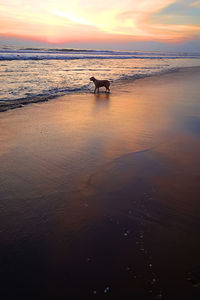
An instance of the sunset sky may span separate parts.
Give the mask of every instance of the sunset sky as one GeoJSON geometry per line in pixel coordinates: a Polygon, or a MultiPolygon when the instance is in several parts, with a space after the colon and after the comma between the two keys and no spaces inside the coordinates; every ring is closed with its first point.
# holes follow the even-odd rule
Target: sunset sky
{"type": "Polygon", "coordinates": [[[15,41],[32,44],[43,43],[68,46],[96,48],[114,48],[123,49],[141,45],[141,47],[148,46],[164,45],[166,48],[170,45],[178,46],[182,47],[192,45],[192,50],[199,50],[200,42],[200,0],[102,0],[98,1],[94,0],[75,0],[71,1],[65,0],[0,0],[0,42],[5,44],[8,41],[15,41]]]}

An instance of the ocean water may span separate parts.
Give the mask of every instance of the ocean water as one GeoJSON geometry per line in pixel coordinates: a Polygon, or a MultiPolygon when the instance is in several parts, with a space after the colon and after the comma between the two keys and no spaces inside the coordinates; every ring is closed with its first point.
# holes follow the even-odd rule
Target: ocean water
{"type": "Polygon", "coordinates": [[[107,79],[116,82],[122,80],[139,78],[172,71],[178,68],[185,67],[200,66],[200,53],[153,52],[135,51],[84,50],[68,49],[42,49],[26,48],[22,49],[16,48],[5,48],[0,48],[0,80],[1,84],[0,95],[0,107],[8,103],[36,101],[50,98],[70,93],[85,93],[93,91],[93,84],[88,80],[92,76],[101,79],[107,79]]]}

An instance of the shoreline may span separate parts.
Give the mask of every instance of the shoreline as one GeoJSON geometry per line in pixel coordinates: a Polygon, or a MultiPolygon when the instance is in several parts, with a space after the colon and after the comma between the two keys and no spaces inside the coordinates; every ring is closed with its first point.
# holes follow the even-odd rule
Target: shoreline
{"type": "MultiPolygon", "coordinates": [[[[92,89],[91,91],[84,91],[84,92],[80,90],[80,92],[75,91],[73,92],[61,92],[61,94],[57,95],[48,95],[36,96],[14,100],[0,100],[0,113],[4,112],[18,108],[22,108],[27,105],[30,104],[46,102],[46,101],[58,99],[61,97],[71,95],[75,95],[88,94],[92,93],[92,89]]],[[[164,70],[163,72],[154,74],[147,75],[135,78],[132,76],[134,78],[129,78],[115,81],[111,84],[111,88],[113,86],[117,88],[120,84],[125,82],[129,83],[134,82],[141,79],[158,77],[161,76],[172,74],[178,72],[192,72],[193,70],[197,71],[200,70],[200,66],[195,66],[197,67],[179,67],[168,70],[164,70]]],[[[105,93],[100,91],[100,94],[105,93]]]]}
{"type": "Polygon", "coordinates": [[[18,110],[10,110],[0,115],[0,165],[1,222],[0,245],[2,294],[4,298],[27,297],[34,299],[102,299],[106,296],[110,300],[148,299],[199,299],[200,249],[199,227],[200,203],[199,169],[200,163],[200,115],[199,90],[200,68],[186,70],[113,85],[112,94],[73,94],[60,97],[55,100],[26,106],[18,110]]]}

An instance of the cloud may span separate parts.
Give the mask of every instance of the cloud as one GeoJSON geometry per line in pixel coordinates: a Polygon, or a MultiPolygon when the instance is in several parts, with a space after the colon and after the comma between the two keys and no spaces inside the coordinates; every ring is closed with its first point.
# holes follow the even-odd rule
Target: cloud
{"type": "Polygon", "coordinates": [[[186,0],[180,1],[175,1],[171,3],[162,9],[158,11],[148,15],[146,22],[148,28],[150,33],[163,32],[163,38],[170,39],[174,39],[175,41],[182,40],[191,39],[200,37],[200,9],[196,7],[198,1],[186,0]]]}
{"type": "Polygon", "coordinates": [[[89,0],[75,0],[71,1],[61,0],[48,0],[44,1],[38,0],[20,0],[16,1],[10,0],[2,0],[0,6],[0,34],[11,36],[30,37],[35,39],[53,42],[57,43],[74,41],[78,42],[89,41],[93,42],[98,41],[117,41],[123,43],[130,41],[146,40],[163,41],[167,42],[171,40],[175,42],[198,37],[200,30],[200,0],[183,0],[179,1],[171,0],[103,0],[99,1],[89,0]]]}
{"type": "Polygon", "coordinates": [[[158,20],[160,23],[161,19],[163,23],[168,24],[166,23],[175,24],[196,24],[200,25],[200,9],[197,5],[200,1],[190,1],[184,0],[182,1],[174,2],[163,9],[153,14],[152,17],[156,23],[158,20]]]}
{"type": "Polygon", "coordinates": [[[192,1],[191,6],[192,7],[200,7],[200,0],[195,0],[197,1],[192,1]]]}

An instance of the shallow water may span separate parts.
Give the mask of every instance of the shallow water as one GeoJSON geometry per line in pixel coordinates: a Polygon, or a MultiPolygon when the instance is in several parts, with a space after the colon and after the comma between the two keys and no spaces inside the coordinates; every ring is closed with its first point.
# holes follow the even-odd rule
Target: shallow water
{"type": "Polygon", "coordinates": [[[94,76],[100,79],[105,78],[114,81],[129,79],[135,79],[169,71],[179,67],[196,66],[200,66],[200,53],[139,52],[133,51],[126,52],[124,51],[91,51],[87,50],[79,51],[40,49],[36,50],[18,49],[0,49],[0,78],[1,82],[0,97],[0,106],[9,101],[14,102],[21,99],[30,100],[37,102],[38,99],[42,100],[47,98],[76,92],[91,92],[94,86],[89,81],[89,77],[94,76]]]}

